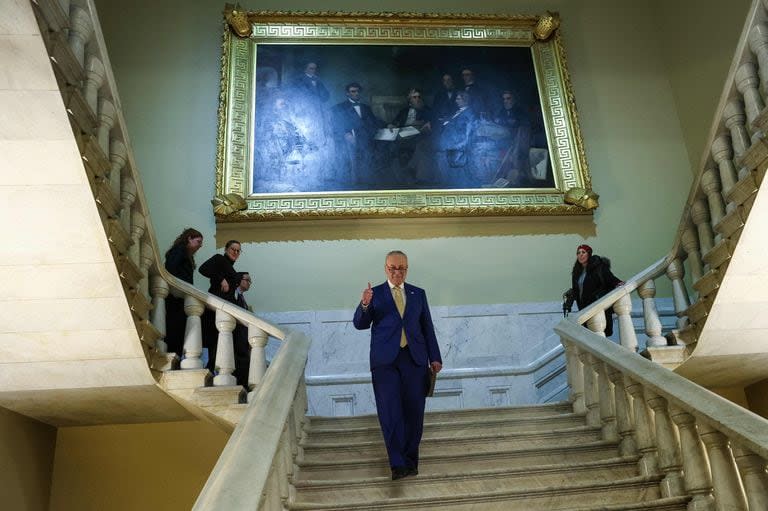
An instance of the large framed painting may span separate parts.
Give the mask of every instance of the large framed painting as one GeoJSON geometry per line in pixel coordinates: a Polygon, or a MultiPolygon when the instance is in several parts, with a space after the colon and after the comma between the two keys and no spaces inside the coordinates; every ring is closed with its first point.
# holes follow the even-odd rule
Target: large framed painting
{"type": "Polygon", "coordinates": [[[534,16],[326,13],[240,12],[229,7],[225,10],[217,162],[216,196],[213,202],[218,221],[245,221],[348,217],[515,215],[588,215],[598,202],[592,189],[556,14],[534,16]]]}

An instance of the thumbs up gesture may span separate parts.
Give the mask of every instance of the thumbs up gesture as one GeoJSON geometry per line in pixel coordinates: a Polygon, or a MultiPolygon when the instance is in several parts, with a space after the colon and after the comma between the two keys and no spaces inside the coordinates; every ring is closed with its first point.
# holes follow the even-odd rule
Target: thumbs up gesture
{"type": "Polygon", "coordinates": [[[361,303],[363,307],[367,307],[370,303],[372,299],[373,295],[373,292],[370,281],[368,284],[367,288],[363,290],[361,301],[361,303]]]}

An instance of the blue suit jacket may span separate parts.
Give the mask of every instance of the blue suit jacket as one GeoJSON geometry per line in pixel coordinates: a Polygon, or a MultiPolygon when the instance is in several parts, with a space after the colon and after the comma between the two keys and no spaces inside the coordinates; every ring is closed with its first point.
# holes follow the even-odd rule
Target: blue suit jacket
{"type": "Polygon", "coordinates": [[[401,331],[404,327],[411,356],[416,364],[425,366],[434,361],[442,363],[441,357],[428,305],[425,290],[406,283],[404,289],[406,295],[404,315],[401,319],[388,282],[373,287],[373,297],[368,307],[364,311],[362,305],[358,305],[353,320],[354,327],[361,330],[371,327],[370,363],[371,369],[394,362],[400,350],[401,331]]]}

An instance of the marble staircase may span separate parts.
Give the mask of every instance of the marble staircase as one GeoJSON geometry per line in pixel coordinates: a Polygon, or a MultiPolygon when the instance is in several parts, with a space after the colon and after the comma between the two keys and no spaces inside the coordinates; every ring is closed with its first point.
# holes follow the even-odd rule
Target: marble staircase
{"type": "Polygon", "coordinates": [[[384,509],[517,510],[685,510],[690,497],[663,498],[659,484],[663,475],[640,475],[638,455],[619,456],[618,442],[601,440],[601,427],[588,426],[585,415],[575,414],[570,402],[544,405],[427,413],[421,449],[420,475],[392,482],[377,419],[373,415],[342,418],[312,417],[306,427],[306,436],[302,442],[302,456],[297,458],[294,479],[295,497],[287,508],[293,510],[380,510],[384,509]]]}

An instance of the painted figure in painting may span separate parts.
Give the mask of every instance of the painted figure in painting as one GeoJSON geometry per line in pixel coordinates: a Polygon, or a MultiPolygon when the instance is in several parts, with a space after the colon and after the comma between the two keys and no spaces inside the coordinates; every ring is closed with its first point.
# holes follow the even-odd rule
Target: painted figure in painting
{"type": "Polygon", "coordinates": [[[363,86],[356,82],[351,82],[345,86],[346,99],[333,107],[331,116],[334,128],[339,169],[343,173],[340,180],[355,183],[365,182],[374,162],[374,137],[378,129],[382,127],[382,123],[375,116],[369,105],[362,103],[360,95],[363,86]]]}

